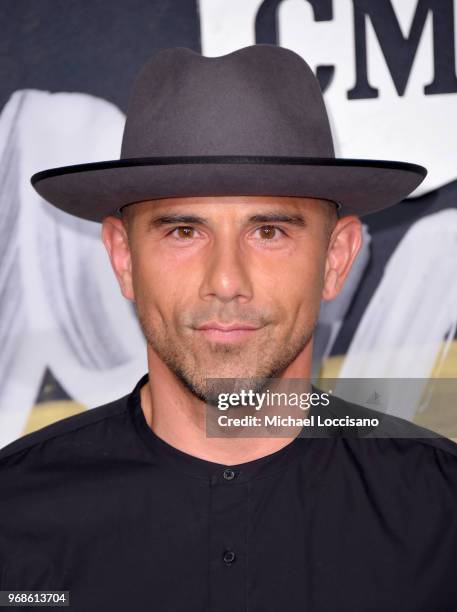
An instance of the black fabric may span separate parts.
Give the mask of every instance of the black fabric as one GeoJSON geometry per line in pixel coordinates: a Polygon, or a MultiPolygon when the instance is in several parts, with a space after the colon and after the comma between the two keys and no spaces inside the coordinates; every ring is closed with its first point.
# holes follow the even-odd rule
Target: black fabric
{"type": "Polygon", "coordinates": [[[0,450],[0,590],[69,590],[72,611],[248,612],[455,612],[457,605],[457,445],[442,437],[422,437],[425,431],[392,416],[383,420],[384,430],[405,431],[405,438],[360,438],[343,436],[341,430],[329,431],[327,438],[299,437],[275,453],[247,463],[229,467],[194,457],[162,441],[148,426],[140,405],[140,388],[149,378],[145,375],[130,395],[111,403],[62,420],[17,440],[0,450]]]}

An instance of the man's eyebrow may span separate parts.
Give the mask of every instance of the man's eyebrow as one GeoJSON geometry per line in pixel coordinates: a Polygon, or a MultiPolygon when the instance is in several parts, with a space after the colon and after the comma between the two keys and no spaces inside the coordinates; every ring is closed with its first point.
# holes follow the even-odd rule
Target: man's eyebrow
{"type": "Polygon", "coordinates": [[[292,215],[280,213],[270,213],[268,214],[259,214],[249,217],[248,221],[251,223],[287,223],[301,227],[306,227],[306,222],[304,218],[301,214],[292,214],[292,215]]]}
{"type": "MultiPolygon", "coordinates": [[[[197,215],[180,214],[162,215],[152,217],[148,224],[148,230],[160,228],[165,225],[178,224],[206,224],[210,221],[208,219],[197,215]]],[[[267,213],[252,215],[247,219],[248,223],[286,223],[302,227],[306,227],[306,222],[304,218],[301,214],[267,213]]]]}
{"type": "Polygon", "coordinates": [[[185,215],[174,214],[172,215],[165,215],[155,216],[151,218],[148,224],[148,229],[158,228],[162,226],[167,225],[179,223],[184,224],[203,224],[208,222],[208,219],[195,215],[185,215]]]}

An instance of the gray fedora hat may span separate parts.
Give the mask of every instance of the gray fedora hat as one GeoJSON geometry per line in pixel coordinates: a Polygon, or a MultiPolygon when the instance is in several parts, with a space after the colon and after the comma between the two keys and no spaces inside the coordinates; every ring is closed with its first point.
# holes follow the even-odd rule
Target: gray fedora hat
{"type": "Polygon", "coordinates": [[[162,49],[147,62],[136,77],[130,99],[119,159],[67,166],[40,171],[31,177],[32,185],[45,200],[68,213],[88,220],[99,221],[111,214],[118,215],[122,206],[140,201],[180,196],[265,195],[312,197],[330,200],[339,204],[339,215],[354,214],[361,216],[394,205],[411,193],[425,177],[426,169],[419,165],[397,161],[336,158],[327,114],[319,83],[307,63],[295,52],[275,45],[257,44],[217,57],[205,57],[187,48],[162,49]]]}

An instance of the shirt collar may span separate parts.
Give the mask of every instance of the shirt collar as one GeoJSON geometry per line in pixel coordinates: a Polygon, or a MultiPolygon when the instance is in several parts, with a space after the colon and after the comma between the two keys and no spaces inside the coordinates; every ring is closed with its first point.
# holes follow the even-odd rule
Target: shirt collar
{"type": "MultiPolygon", "coordinates": [[[[171,445],[159,437],[148,425],[141,406],[140,388],[150,380],[147,372],[138,382],[128,398],[128,408],[137,431],[148,448],[158,462],[175,468],[188,475],[209,481],[213,483],[220,482],[240,483],[270,475],[287,467],[298,455],[304,444],[309,443],[309,438],[314,435],[309,432],[309,428],[304,427],[298,436],[279,450],[254,460],[235,465],[226,465],[202,459],[180,450],[171,445]]],[[[338,430],[328,430],[328,435],[323,437],[334,437],[340,434],[338,430]]],[[[311,406],[310,414],[314,412],[311,406]]]]}

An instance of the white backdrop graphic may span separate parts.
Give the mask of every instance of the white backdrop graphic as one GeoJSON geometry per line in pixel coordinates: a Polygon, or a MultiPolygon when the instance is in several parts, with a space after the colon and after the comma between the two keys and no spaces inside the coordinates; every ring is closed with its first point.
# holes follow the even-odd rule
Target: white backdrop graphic
{"type": "Polygon", "coordinates": [[[0,121],[2,183],[1,188],[2,209],[0,237],[4,252],[0,261],[0,346],[0,447],[19,435],[37,395],[46,366],[50,368],[63,387],[74,400],[91,407],[121,396],[128,392],[147,368],[144,341],[130,303],[121,296],[100,236],[100,225],[68,215],[44,202],[31,187],[30,175],[42,168],[118,156],[124,120],[123,115],[110,103],[82,94],[52,94],[36,91],[21,91],[15,93],[3,110],[0,121]]]}

